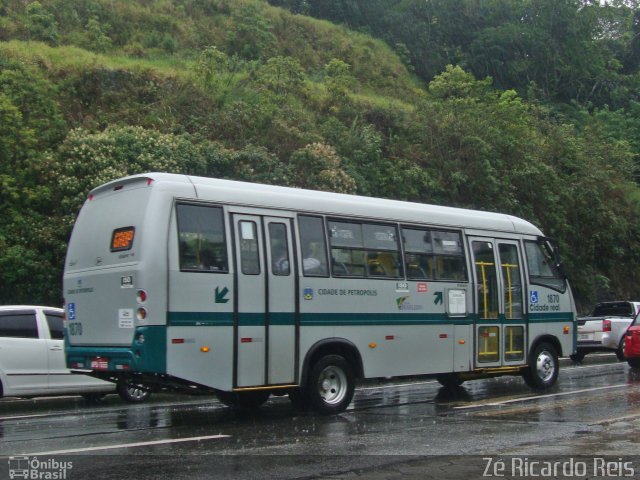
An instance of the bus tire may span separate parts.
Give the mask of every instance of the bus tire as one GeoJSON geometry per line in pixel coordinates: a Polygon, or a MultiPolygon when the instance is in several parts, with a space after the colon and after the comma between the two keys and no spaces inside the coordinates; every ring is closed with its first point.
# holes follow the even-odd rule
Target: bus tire
{"type": "Polygon", "coordinates": [[[246,409],[256,409],[266,402],[270,396],[270,392],[261,390],[240,392],[231,392],[216,390],[216,395],[219,401],[228,407],[246,409]]]}
{"type": "Polygon", "coordinates": [[[318,360],[311,369],[307,385],[305,389],[308,402],[315,411],[321,414],[335,414],[344,411],[350,403],[353,397],[355,386],[355,377],[351,366],[341,355],[326,355],[318,360]]]}
{"type": "Polygon", "coordinates": [[[556,382],[559,371],[559,364],[557,351],[550,343],[542,342],[537,345],[530,355],[529,360],[529,364],[523,374],[523,377],[527,385],[534,390],[544,390],[553,386],[556,382]]]}
{"type": "Polygon", "coordinates": [[[462,385],[464,381],[458,374],[454,373],[447,373],[445,374],[441,374],[436,376],[436,380],[444,387],[451,389],[454,389],[462,385]]]}
{"type": "Polygon", "coordinates": [[[144,402],[149,399],[151,395],[151,391],[138,384],[131,383],[125,382],[117,382],[116,390],[121,399],[129,403],[140,403],[144,402]]]}
{"type": "Polygon", "coordinates": [[[640,358],[627,358],[627,362],[630,367],[636,369],[640,369],[640,358]]]}

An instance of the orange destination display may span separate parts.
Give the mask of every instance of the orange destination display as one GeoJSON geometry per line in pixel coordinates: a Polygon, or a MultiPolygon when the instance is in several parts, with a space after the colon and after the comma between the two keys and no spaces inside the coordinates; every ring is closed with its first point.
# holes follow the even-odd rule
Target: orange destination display
{"type": "Polygon", "coordinates": [[[113,252],[128,250],[132,248],[133,240],[134,240],[135,228],[133,227],[123,227],[125,228],[120,228],[113,231],[110,250],[113,252]]]}

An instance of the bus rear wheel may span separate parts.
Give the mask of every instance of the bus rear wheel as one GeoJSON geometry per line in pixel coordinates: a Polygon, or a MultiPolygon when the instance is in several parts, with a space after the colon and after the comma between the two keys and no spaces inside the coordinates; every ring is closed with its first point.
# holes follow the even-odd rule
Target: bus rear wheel
{"type": "Polygon", "coordinates": [[[269,391],[254,391],[236,392],[216,391],[216,395],[219,401],[225,405],[233,408],[254,409],[258,408],[267,401],[270,395],[269,391]]]}
{"type": "Polygon", "coordinates": [[[140,403],[144,402],[150,398],[152,392],[148,389],[138,384],[125,382],[120,381],[115,388],[121,399],[129,403],[140,403]]]}
{"type": "Polygon", "coordinates": [[[310,372],[308,385],[305,390],[307,399],[311,407],[320,414],[335,414],[344,411],[350,403],[353,397],[355,386],[355,382],[353,370],[350,365],[341,355],[326,355],[316,362],[310,372]]]}
{"type": "Polygon", "coordinates": [[[531,352],[529,359],[529,365],[523,374],[523,378],[528,386],[535,390],[543,390],[552,387],[556,382],[559,371],[559,363],[557,351],[551,344],[544,342],[537,345],[535,349],[531,352]]]}

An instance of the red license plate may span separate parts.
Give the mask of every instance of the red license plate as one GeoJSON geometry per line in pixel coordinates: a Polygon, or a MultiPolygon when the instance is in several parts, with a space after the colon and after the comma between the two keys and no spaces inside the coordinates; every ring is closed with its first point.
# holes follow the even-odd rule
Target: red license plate
{"type": "Polygon", "coordinates": [[[91,359],[90,364],[90,368],[93,370],[108,370],[109,364],[109,359],[100,357],[99,358],[95,358],[91,359]]]}

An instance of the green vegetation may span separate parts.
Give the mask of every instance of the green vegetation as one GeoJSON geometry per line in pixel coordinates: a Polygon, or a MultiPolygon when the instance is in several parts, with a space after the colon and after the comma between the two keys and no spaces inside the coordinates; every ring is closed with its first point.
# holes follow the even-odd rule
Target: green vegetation
{"type": "Polygon", "coordinates": [[[608,3],[572,0],[428,0],[271,0],[272,5],[260,0],[147,0],[139,3],[120,0],[0,0],[0,302],[60,304],[64,252],[73,221],[89,189],[114,178],[144,171],[172,171],[499,211],[527,218],[559,241],[579,303],[584,306],[604,294],[640,298],[640,192],[637,173],[640,162],[640,46],[636,23],[640,10],[632,1],[608,3]]]}

